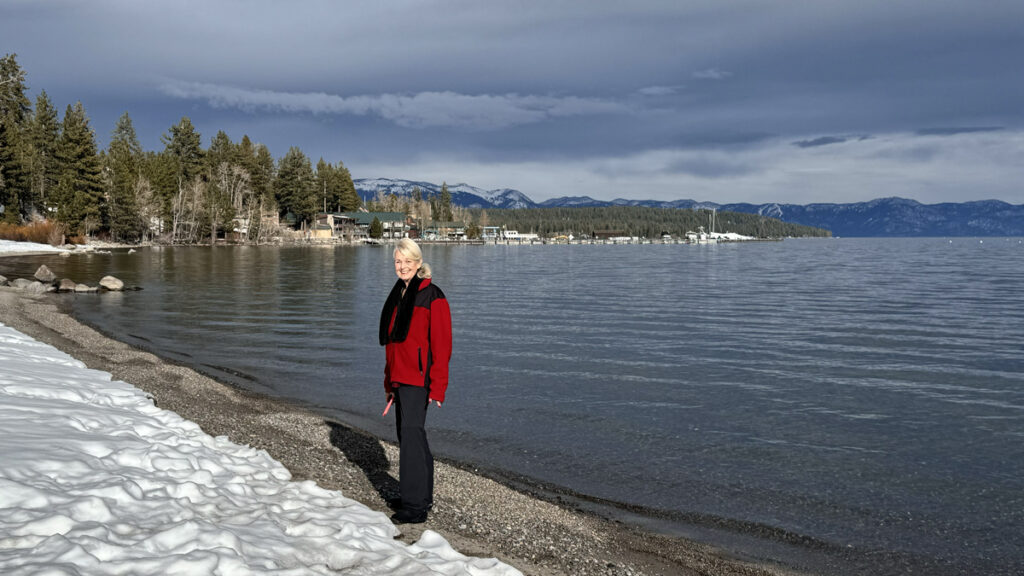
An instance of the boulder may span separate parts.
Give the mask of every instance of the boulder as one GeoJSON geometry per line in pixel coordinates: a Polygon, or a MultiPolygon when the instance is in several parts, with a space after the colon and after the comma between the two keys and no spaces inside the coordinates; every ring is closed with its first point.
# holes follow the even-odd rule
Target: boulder
{"type": "Polygon", "coordinates": [[[76,282],[68,278],[64,278],[59,281],[58,287],[58,291],[63,292],[68,292],[75,291],[77,284],[76,282]]]}
{"type": "Polygon", "coordinates": [[[14,288],[21,290],[23,290],[34,281],[22,278],[18,278],[10,282],[9,285],[14,288]]]}
{"type": "Polygon", "coordinates": [[[1,275],[0,276],[0,286],[6,286],[8,285],[8,281],[7,278],[1,275]]]}
{"type": "Polygon", "coordinates": [[[41,265],[37,270],[34,275],[35,278],[41,282],[46,283],[53,283],[57,278],[55,274],[45,265],[41,265]]]}
{"type": "Polygon", "coordinates": [[[71,253],[66,251],[60,252],[60,257],[65,258],[69,258],[71,255],[71,253]]]}
{"type": "Polygon", "coordinates": [[[76,284],[74,291],[77,293],[82,293],[94,291],[96,290],[87,285],[83,284],[76,284]]]}
{"type": "Polygon", "coordinates": [[[38,281],[34,281],[25,286],[24,291],[30,294],[41,294],[45,293],[54,289],[52,283],[43,283],[38,281]]]}
{"type": "Polygon", "coordinates": [[[132,254],[136,253],[136,251],[133,247],[132,249],[129,249],[128,254],[132,254]]]}
{"type": "Polygon", "coordinates": [[[124,289],[124,285],[123,281],[112,276],[109,275],[102,278],[99,283],[102,287],[108,290],[113,291],[120,291],[124,289]]]}

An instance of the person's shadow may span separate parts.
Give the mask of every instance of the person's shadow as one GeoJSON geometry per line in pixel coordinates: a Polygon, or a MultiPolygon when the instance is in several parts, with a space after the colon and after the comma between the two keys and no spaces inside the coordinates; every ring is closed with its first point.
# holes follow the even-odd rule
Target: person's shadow
{"type": "Polygon", "coordinates": [[[330,443],[344,454],[346,458],[361,469],[373,487],[384,501],[399,497],[399,482],[388,473],[389,463],[379,440],[363,432],[332,421],[325,421],[330,428],[330,443]]]}

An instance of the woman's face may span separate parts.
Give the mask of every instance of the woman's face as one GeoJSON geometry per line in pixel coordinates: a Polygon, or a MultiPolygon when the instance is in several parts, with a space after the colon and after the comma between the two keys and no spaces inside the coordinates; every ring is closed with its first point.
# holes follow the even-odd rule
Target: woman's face
{"type": "Polygon", "coordinates": [[[419,269],[421,263],[419,260],[415,260],[399,251],[394,252],[394,261],[396,274],[405,284],[409,282],[419,269]]]}

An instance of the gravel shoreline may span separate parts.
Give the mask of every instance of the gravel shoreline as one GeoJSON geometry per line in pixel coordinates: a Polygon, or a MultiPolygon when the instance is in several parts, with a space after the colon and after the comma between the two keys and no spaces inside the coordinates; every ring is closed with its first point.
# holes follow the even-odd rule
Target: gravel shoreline
{"type": "MultiPolygon", "coordinates": [[[[387,511],[384,498],[397,494],[397,447],[364,432],[291,403],[240,390],[107,337],[60,311],[55,295],[33,296],[0,286],[0,322],[66,352],[89,367],[111,373],[115,379],[128,382],[151,395],[159,406],[198,424],[206,433],[265,450],[290,470],[295,480],[313,480],[326,489],[336,490],[376,510],[387,511]]],[[[401,526],[403,542],[415,542],[425,528],[440,532],[458,551],[471,556],[496,557],[530,576],[572,575],[643,576],[707,575],[724,576],[792,576],[798,573],[781,567],[738,560],[712,547],[683,539],[656,534],[533,496],[440,459],[436,465],[435,508],[426,524],[401,526]]]]}

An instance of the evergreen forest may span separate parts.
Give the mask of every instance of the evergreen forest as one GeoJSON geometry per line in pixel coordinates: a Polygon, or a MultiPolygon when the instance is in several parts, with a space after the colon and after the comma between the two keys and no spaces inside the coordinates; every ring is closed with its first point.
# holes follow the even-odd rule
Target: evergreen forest
{"type": "Polygon", "coordinates": [[[173,243],[205,243],[233,232],[239,241],[260,241],[275,233],[281,217],[288,215],[300,229],[311,223],[317,211],[352,211],[363,205],[343,162],[330,163],[321,158],[316,165],[296,146],[279,159],[274,159],[266,146],[254,143],[246,136],[234,143],[222,130],[213,136],[207,148],[188,116],[168,128],[161,140],[165,148],[154,151],[143,150],[128,112],[122,115],[112,130],[108,148],[98,150],[93,129],[81,101],[67,106],[62,118],[44,89],[32,103],[27,96],[26,75],[12,53],[0,58],[0,232],[39,222],[51,223],[51,244],[96,236],[118,242],[159,241],[173,243]]]}

